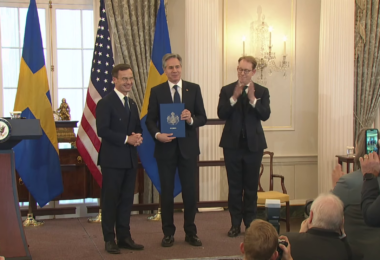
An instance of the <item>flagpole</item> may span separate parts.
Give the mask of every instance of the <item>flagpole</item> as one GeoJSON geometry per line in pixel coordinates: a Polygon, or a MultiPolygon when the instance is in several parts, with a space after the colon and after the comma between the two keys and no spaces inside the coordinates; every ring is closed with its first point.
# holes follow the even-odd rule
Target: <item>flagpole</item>
{"type": "Polygon", "coordinates": [[[88,221],[90,223],[101,223],[102,219],[102,202],[101,198],[102,197],[98,198],[99,202],[99,211],[98,215],[92,218],[89,218],[88,221]]]}
{"type": "Polygon", "coordinates": [[[37,207],[36,206],[36,202],[32,195],[31,195],[29,191],[29,201],[28,212],[26,220],[23,222],[23,226],[26,227],[34,226],[34,227],[43,225],[44,223],[44,221],[40,221],[35,219],[34,217],[34,213],[37,207]]]}
{"type": "Polygon", "coordinates": [[[53,49],[53,45],[52,26],[52,0],[49,0],[49,4],[50,20],[49,28],[50,34],[50,66],[51,84],[51,93],[52,93],[51,98],[52,106],[54,112],[55,104],[55,98],[54,79],[54,62],[53,49]]]}
{"type": "Polygon", "coordinates": [[[148,217],[148,220],[153,221],[161,221],[162,217],[161,219],[161,196],[159,193],[159,203],[158,207],[157,212],[155,215],[148,217]]]}

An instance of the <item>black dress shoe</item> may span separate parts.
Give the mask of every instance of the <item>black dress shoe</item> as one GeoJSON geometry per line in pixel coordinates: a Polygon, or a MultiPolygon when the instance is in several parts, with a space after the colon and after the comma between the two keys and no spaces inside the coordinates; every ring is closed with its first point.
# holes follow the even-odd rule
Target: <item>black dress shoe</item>
{"type": "Polygon", "coordinates": [[[240,227],[236,226],[232,226],[230,230],[228,232],[228,236],[231,237],[235,237],[239,235],[240,233],[240,227]]]}
{"type": "Polygon", "coordinates": [[[197,236],[198,235],[186,235],[185,237],[185,241],[191,245],[194,246],[202,246],[202,242],[201,241],[197,236]]]}
{"type": "Polygon", "coordinates": [[[120,251],[118,247],[115,242],[116,241],[109,241],[105,242],[105,249],[108,253],[113,254],[120,254],[120,251]]]}
{"type": "Polygon", "coordinates": [[[162,247],[169,247],[173,246],[174,242],[174,236],[172,235],[168,236],[165,236],[162,240],[162,244],[161,242],[162,247]]]}
{"type": "Polygon", "coordinates": [[[132,250],[141,250],[145,247],[142,245],[137,244],[130,238],[124,238],[126,239],[119,240],[118,243],[118,247],[120,248],[124,248],[132,250]]]}

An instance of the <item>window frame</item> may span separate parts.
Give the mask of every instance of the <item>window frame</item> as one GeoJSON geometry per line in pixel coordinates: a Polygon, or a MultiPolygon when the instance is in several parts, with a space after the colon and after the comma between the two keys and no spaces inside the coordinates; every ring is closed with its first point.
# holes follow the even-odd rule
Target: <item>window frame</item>
{"type": "MultiPolygon", "coordinates": [[[[58,55],[56,25],[56,9],[77,10],[89,10],[93,11],[93,22],[97,13],[94,10],[94,0],[57,0],[53,2],[51,8],[48,0],[36,0],[37,5],[37,9],[45,9],[46,45],[46,53],[45,62],[50,92],[52,100],[53,110],[56,110],[59,105],[58,96],[58,70],[57,59],[58,55]],[[51,65],[54,65],[54,71],[51,71],[51,65]]],[[[57,208],[70,206],[71,207],[76,206],[77,210],[75,215],[68,215],[71,217],[81,217],[90,215],[86,213],[86,205],[97,203],[95,200],[86,202],[86,199],[92,199],[90,198],[83,198],[81,203],[64,201],[52,201],[43,208],[57,208]]],[[[0,98],[1,102],[0,109],[0,116],[7,116],[8,111],[3,111],[4,90],[3,81],[3,75],[2,71],[3,67],[2,61],[1,28],[0,29],[0,98]]],[[[0,7],[23,8],[28,8],[31,0],[0,0],[0,7]]],[[[66,215],[60,216],[44,216],[39,219],[59,218],[66,217],[66,215]]],[[[27,208],[27,203],[20,203],[20,208],[27,208]]],[[[82,90],[87,89],[88,85],[85,84],[85,78],[82,90]]],[[[82,74],[84,77],[84,69],[82,64],[82,74]]],[[[95,22],[93,31],[96,32],[95,22]]],[[[94,33],[94,44],[96,34],[94,33]]],[[[82,103],[83,109],[84,107],[84,103],[82,103]]],[[[83,22],[81,19],[81,26],[83,22]]],[[[82,63],[83,61],[83,54],[82,56],[82,63]]],[[[86,95],[85,91],[82,92],[86,95]]]]}

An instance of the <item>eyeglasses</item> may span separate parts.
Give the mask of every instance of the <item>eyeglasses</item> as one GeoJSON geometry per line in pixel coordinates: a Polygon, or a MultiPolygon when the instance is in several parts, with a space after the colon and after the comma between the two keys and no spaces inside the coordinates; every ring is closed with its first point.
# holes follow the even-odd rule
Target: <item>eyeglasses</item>
{"type": "Polygon", "coordinates": [[[240,73],[244,72],[244,74],[247,74],[251,72],[252,70],[243,69],[241,68],[237,68],[237,71],[240,73]]]}

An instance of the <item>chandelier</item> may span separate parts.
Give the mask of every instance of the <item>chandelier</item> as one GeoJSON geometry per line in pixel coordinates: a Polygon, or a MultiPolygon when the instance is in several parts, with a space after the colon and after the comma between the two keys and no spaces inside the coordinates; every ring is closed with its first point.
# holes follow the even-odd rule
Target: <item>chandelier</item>
{"type": "MultiPolygon", "coordinates": [[[[256,69],[258,74],[257,82],[266,85],[266,77],[265,68],[269,72],[266,74],[272,75],[273,72],[281,72],[284,78],[286,75],[286,71],[289,69],[290,65],[289,61],[287,61],[286,44],[287,38],[288,37],[284,36],[283,41],[283,48],[282,59],[277,66],[276,61],[276,54],[273,50],[272,38],[272,34],[273,28],[264,23],[264,17],[260,24],[253,28],[251,28],[251,35],[252,39],[255,39],[252,44],[252,49],[253,55],[257,61],[257,65],[256,69]]],[[[245,37],[243,37],[243,56],[247,55],[245,49],[245,37]]]]}

